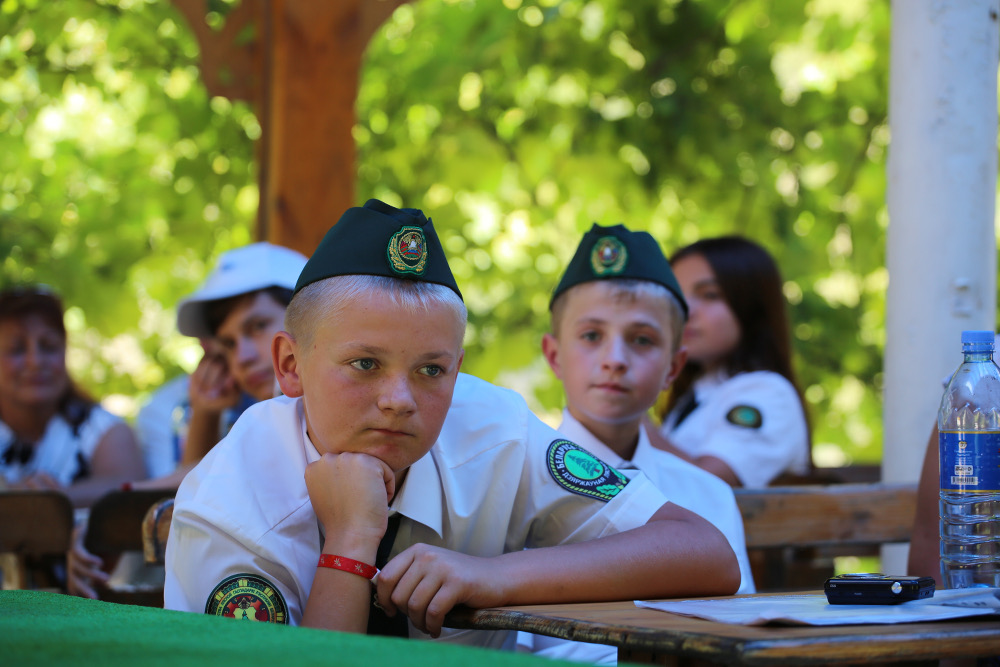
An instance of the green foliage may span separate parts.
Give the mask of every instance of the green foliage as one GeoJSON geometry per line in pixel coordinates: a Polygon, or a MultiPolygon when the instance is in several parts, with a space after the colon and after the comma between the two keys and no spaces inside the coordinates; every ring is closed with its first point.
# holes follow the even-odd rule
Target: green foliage
{"type": "Polygon", "coordinates": [[[218,252],[250,241],[257,200],[252,143],[247,136],[258,124],[249,110],[223,99],[210,99],[199,79],[197,45],[179,14],[166,2],[66,0],[58,3],[5,0],[0,6],[0,202],[0,285],[38,281],[55,287],[67,302],[71,344],[70,362],[74,375],[99,396],[143,394],[196,358],[197,342],[176,335],[173,308],[179,297],[195,288],[218,252]]]}
{"type": "MultiPolygon", "coordinates": [[[[884,210],[889,3],[885,0],[814,0],[809,3],[745,0],[421,0],[399,8],[370,45],[357,104],[358,201],[375,196],[396,204],[423,208],[435,219],[470,308],[466,370],[520,390],[539,410],[558,410],[562,392],[541,359],[539,341],[548,324],[547,298],[581,234],[593,222],[624,223],[653,232],[667,252],[704,236],[736,232],[754,237],[772,251],[783,269],[794,325],[800,381],[811,405],[817,454],[826,462],[880,459],[880,379],[884,324],[884,210]]],[[[70,307],[73,372],[97,395],[141,395],[198,358],[196,345],[174,333],[174,305],[198,283],[220,251],[249,242],[257,201],[252,145],[260,129],[248,108],[209,96],[198,77],[198,47],[182,19],[166,0],[0,0],[0,284],[39,280],[60,290],[70,307]]],[[[234,1],[206,3],[207,21],[221,24],[234,1]]]]}
{"type": "Polygon", "coordinates": [[[519,388],[541,410],[558,410],[563,399],[557,383],[540,361],[539,339],[548,326],[547,299],[581,234],[593,223],[622,223],[654,233],[667,252],[705,236],[740,232],[766,245],[782,266],[792,315],[800,382],[810,402],[818,460],[829,463],[878,461],[880,457],[880,374],[886,276],[883,261],[888,31],[888,2],[876,0],[799,3],[753,0],[468,1],[424,1],[401,7],[370,46],[358,101],[359,199],[374,196],[428,211],[442,235],[471,310],[465,369],[477,375],[519,388]]]}

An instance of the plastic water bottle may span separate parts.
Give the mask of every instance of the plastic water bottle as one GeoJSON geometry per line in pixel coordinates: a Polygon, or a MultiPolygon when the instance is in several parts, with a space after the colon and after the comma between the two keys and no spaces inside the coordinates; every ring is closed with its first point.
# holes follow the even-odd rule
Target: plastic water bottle
{"type": "Polygon", "coordinates": [[[940,478],[940,537],[941,573],[946,588],[962,588],[979,586],[1000,587],[1000,368],[993,362],[994,334],[990,331],[963,331],[962,338],[964,360],[952,376],[945,390],[938,415],[940,478]]]}

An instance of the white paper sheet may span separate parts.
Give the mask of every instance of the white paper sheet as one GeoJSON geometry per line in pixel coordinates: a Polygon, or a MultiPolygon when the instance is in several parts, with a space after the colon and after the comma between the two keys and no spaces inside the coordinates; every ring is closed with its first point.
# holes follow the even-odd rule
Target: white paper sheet
{"type": "Polygon", "coordinates": [[[934,597],[893,605],[830,605],[824,594],[763,595],[711,600],[667,600],[635,601],[636,606],[727,623],[745,625],[785,624],[790,625],[827,625],[888,624],[939,620],[1000,613],[1000,588],[980,588],[936,591],[934,597]]]}

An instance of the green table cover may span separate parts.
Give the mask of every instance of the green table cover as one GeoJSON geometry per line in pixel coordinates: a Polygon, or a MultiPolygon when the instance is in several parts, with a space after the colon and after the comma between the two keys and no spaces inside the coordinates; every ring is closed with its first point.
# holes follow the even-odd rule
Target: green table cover
{"type": "Polygon", "coordinates": [[[447,667],[472,665],[485,667],[557,665],[552,661],[521,654],[417,640],[368,636],[270,624],[249,623],[204,615],[95,601],[55,593],[32,591],[0,591],[0,665],[130,665],[252,665],[256,667],[277,667],[287,665],[336,665],[370,667],[385,665],[447,667]]]}

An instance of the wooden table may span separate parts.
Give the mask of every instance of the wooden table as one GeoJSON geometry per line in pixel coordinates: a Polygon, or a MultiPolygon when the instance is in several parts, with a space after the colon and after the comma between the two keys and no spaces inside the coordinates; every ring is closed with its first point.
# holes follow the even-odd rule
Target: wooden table
{"type": "Polygon", "coordinates": [[[992,616],[923,623],[823,627],[811,626],[743,626],[722,623],[636,607],[632,601],[618,602],[508,607],[476,610],[458,609],[449,614],[446,625],[459,628],[522,630],[543,635],[618,646],[620,662],[668,665],[723,664],[730,665],[840,665],[882,663],[931,663],[946,658],[971,658],[1000,655],[1000,620],[992,616]]]}

